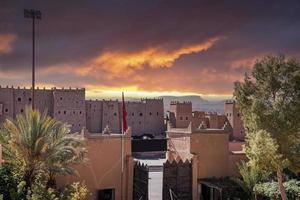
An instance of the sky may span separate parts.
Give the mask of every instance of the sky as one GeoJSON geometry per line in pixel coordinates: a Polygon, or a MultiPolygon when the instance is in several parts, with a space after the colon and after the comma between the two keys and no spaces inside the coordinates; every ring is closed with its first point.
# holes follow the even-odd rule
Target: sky
{"type": "Polygon", "coordinates": [[[68,0],[60,1],[0,0],[0,85],[30,86],[31,76],[32,20],[23,18],[23,8],[30,8],[39,9],[42,13],[42,20],[36,22],[36,73],[37,85],[41,87],[85,87],[88,98],[96,98],[120,96],[120,91],[124,91],[127,96],[136,97],[151,97],[165,95],[201,95],[207,98],[217,99],[231,97],[233,90],[233,83],[242,79],[245,72],[249,72],[256,61],[264,56],[281,54],[298,59],[300,58],[300,1],[250,1],[230,0],[226,1],[174,0],[92,0],[86,1],[68,0]]]}

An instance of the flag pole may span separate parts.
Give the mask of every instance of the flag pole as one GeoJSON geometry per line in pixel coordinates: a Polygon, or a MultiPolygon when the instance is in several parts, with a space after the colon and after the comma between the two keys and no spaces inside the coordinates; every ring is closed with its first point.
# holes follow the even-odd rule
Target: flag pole
{"type": "Polygon", "coordinates": [[[122,125],[121,142],[121,200],[123,200],[123,182],[124,166],[124,143],[123,138],[127,129],[126,114],[126,110],[124,98],[124,92],[122,92],[122,125]]]}

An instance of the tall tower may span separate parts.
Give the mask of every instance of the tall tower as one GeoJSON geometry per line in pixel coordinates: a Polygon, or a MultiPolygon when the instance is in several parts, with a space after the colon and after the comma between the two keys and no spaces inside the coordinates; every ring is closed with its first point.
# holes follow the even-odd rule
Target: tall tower
{"type": "Polygon", "coordinates": [[[192,103],[190,102],[182,102],[174,101],[176,102],[171,102],[170,107],[170,113],[172,113],[174,115],[175,119],[175,124],[172,124],[177,128],[185,128],[189,126],[190,122],[192,119],[192,103]]]}
{"type": "Polygon", "coordinates": [[[224,106],[225,114],[233,130],[232,135],[233,139],[240,140],[244,140],[245,138],[245,131],[241,115],[237,106],[234,100],[227,100],[224,106]]]}

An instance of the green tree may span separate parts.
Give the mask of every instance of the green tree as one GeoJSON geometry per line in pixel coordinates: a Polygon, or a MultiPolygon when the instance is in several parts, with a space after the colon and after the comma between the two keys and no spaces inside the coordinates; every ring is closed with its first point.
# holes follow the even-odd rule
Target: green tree
{"type": "Polygon", "coordinates": [[[268,175],[256,167],[251,166],[247,163],[243,162],[238,165],[239,172],[241,176],[241,178],[238,178],[232,179],[239,184],[246,193],[247,194],[249,199],[256,199],[256,195],[254,191],[254,189],[255,185],[261,182],[266,180],[268,175]]]}
{"type": "Polygon", "coordinates": [[[15,120],[6,120],[0,132],[0,142],[3,147],[3,157],[5,162],[18,167],[23,173],[23,178],[26,183],[26,187],[30,187],[40,173],[48,175],[49,180],[53,182],[54,177],[56,173],[65,174],[73,174],[76,172],[70,167],[71,164],[80,163],[84,161],[85,150],[83,138],[78,134],[69,134],[69,129],[67,125],[63,123],[53,119],[45,114],[41,115],[38,111],[34,111],[26,107],[24,114],[17,115],[15,120]]]}
{"type": "Polygon", "coordinates": [[[286,195],[283,183],[283,171],[286,167],[296,173],[300,170],[300,89],[300,63],[293,59],[287,59],[283,56],[268,56],[258,61],[254,65],[251,75],[245,75],[244,82],[236,82],[235,87],[234,96],[241,111],[247,132],[247,140],[249,149],[246,153],[251,163],[263,169],[272,170],[277,172],[277,179],[282,199],[286,200],[286,195]],[[253,143],[258,145],[264,153],[260,152],[256,154],[255,149],[251,149],[251,143],[254,139],[258,140],[253,143]],[[260,143],[261,139],[270,149],[264,151],[260,143]],[[262,140],[264,136],[270,137],[267,141],[262,140]],[[257,134],[261,135],[258,137],[254,136],[257,134]],[[271,150],[271,153],[266,151],[271,150]],[[265,132],[258,132],[261,130],[265,132]]]}

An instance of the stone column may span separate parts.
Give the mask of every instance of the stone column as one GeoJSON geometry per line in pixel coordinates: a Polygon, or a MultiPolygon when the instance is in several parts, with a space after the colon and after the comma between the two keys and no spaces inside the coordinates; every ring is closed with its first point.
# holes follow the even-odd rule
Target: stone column
{"type": "Polygon", "coordinates": [[[199,199],[198,192],[198,159],[197,155],[193,155],[192,162],[192,192],[193,200],[197,200],[199,199]]]}
{"type": "Polygon", "coordinates": [[[134,167],[134,161],[132,156],[127,156],[126,161],[126,168],[127,166],[126,173],[126,189],[125,187],[126,193],[126,199],[128,200],[132,200],[133,196],[132,197],[133,191],[133,181],[134,171],[133,173],[134,167]]]}

